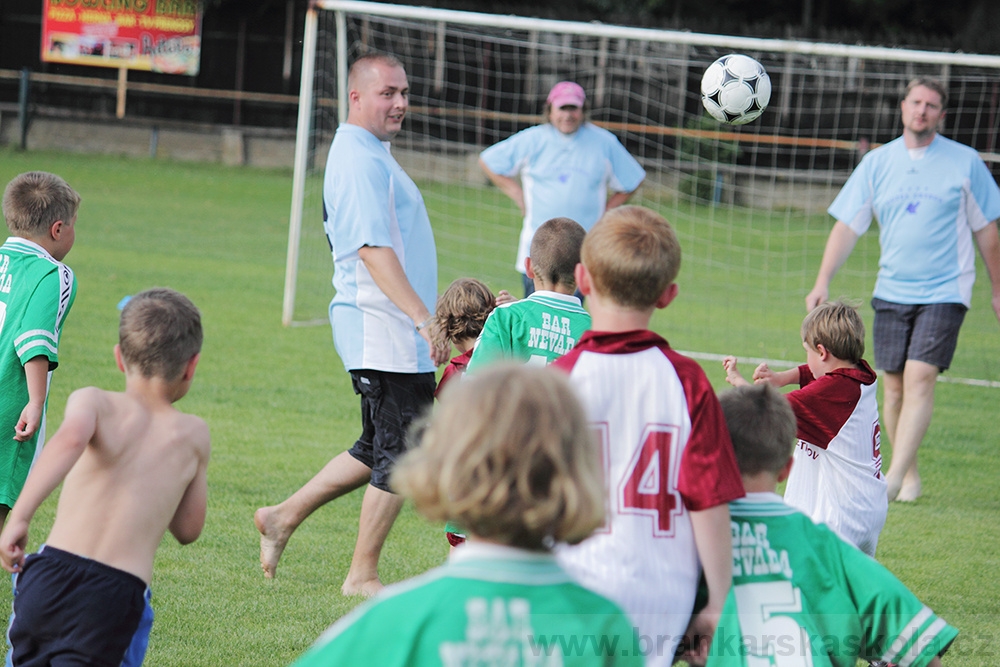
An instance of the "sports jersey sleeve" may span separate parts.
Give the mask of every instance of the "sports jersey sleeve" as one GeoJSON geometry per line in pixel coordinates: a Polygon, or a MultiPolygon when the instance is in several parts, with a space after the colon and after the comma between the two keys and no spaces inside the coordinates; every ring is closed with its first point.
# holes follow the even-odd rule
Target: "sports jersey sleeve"
{"type": "Polygon", "coordinates": [[[523,166],[527,158],[526,150],[531,136],[527,134],[528,130],[523,130],[487,148],[480,153],[480,158],[490,170],[497,174],[509,177],[517,175],[523,166]]]}
{"type": "Polygon", "coordinates": [[[982,159],[975,159],[970,177],[970,184],[971,196],[966,204],[970,209],[967,215],[970,227],[974,231],[978,231],[994,220],[1000,217],[1000,189],[982,159]]]}
{"type": "Polygon", "coordinates": [[[695,362],[680,355],[671,354],[671,359],[684,386],[691,422],[691,432],[683,454],[678,480],[678,488],[689,511],[701,511],[732,501],[745,495],[731,440],[718,399],[700,366],[695,362]]]}
{"type": "Polygon", "coordinates": [[[831,535],[828,541],[835,548],[839,550],[845,584],[854,601],[865,632],[865,656],[895,664],[905,664],[914,667],[924,667],[936,656],[945,652],[957,635],[959,631],[938,617],[886,568],[860,551],[831,535]]]}
{"type": "Polygon", "coordinates": [[[504,308],[497,308],[488,316],[481,333],[477,340],[472,357],[467,368],[467,373],[474,374],[500,360],[513,358],[514,354],[511,325],[508,310],[504,308]]]}
{"type": "MultiPolygon", "coordinates": [[[[384,159],[349,159],[349,154],[358,151],[367,151],[373,148],[356,141],[346,141],[331,152],[324,187],[324,201],[329,209],[327,232],[336,259],[355,252],[363,246],[382,247],[392,247],[392,181],[390,172],[384,159]]],[[[380,145],[374,150],[385,150],[380,145]]]]}
{"type": "Polygon", "coordinates": [[[859,383],[839,375],[830,375],[814,380],[806,367],[806,372],[803,376],[800,369],[800,378],[807,380],[800,389],[789,392],[786,396],[795,413],[797,425],[797,438],[825,450],[855,410],[861,395],[861,387],[859,383]]]}
{"type": "Polygon", "coordinates": [[[39,356],[44,356],[48,359],[50,371],[58,366],[58,348],[60,331],[71,306],[75,292],[75,279],[68,267],[61,265],[58,269],[47,273],[35,287],[13,339],[16,353],[22,365],[39,356]]]}
{"type": "Polygon", "coordinates": [[[863,235],[869,228],[872,221],[874,209],[874,192],[871,179],[871,162],[869,154],[861,162],[851,175],[833,202],[828,209],[829,214],[836,219],[845,223],[859,236],[863,235]]]}
{"type": "Polygon", "coordinates": [[[609,189],[618,192],[631,192],[638,188],[644,179],[646,173],[639,163],[628,151],[617,138],[612,135],[609,145],[610,174],[609,183],[609,189]]]}

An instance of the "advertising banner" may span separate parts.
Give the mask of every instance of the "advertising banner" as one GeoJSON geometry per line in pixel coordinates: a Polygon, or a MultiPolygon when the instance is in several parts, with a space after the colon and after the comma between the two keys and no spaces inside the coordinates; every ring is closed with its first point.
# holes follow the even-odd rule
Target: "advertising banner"
{"type": "Polygon", "coordinates": [[[41,56],[43,61],[50,62],[132,69],[172,74],[197,75],[200,63],[202,8],[200,0],[43,0],[41,56]]]}

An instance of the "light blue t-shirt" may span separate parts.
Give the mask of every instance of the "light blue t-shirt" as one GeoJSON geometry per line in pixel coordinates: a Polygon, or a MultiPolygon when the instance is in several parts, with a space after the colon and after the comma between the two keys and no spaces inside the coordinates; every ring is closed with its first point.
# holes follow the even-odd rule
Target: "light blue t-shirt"
{"type": "Polygon", "coordinates": [[[975,275],[975,250],[972,234],[1000,216],[1000,189],[975,149],[938,135],[927,148],[922,158],[912,159],[901,137],[867,153],[827,211],[860,236],[869,228],[873,216],[879,221],[881,253],[874,297],[902,304],[962,303],[969,308],[975,275]]]}
{"type": "Polygon", "coordinates": [[[367,369],[403,373],[431,372],[435,370],[426,341],[415,331],[414,323],[378,288],[357,252],[362,246],[391,247],[397,256],[410,284],[431,313],[436,300],[437,280],[436,248],[430,223],[422,197],[417,187],[390,154],[388,142],[382,143],[371,133],[358,125],[342,124],[337,130],[329,153],[324,181],[325,229],[331,248],[334,264],[333,284],[337,292],[328,308],[335,346],[347,370],[367,369]]]}
{"type": "Polygon", "coordinates": [[[525,216],[520,237],[516,269],[523,273],[534,233],[544,222],[555,217],[567,217],[574,220],[588,231],[605,211],[608,189],[617,192],[633,192],[645,178],[645,171],[612,133],[589,122],[572,135],[565,135],[548,123],[523,130],[483,151],[479,157],[492,172],[509,177],[520,175],[525,203],[525,216]]]}

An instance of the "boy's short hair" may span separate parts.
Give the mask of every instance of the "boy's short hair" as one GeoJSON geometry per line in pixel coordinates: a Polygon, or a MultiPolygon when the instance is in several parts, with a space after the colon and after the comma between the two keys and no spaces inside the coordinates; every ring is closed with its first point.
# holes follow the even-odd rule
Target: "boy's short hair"
{"type": "Polygon", "coordinates": [[[622,306],[638,310],[651,309],[669,285],[675,281],[680,268],[681,250],[674,230],[664,217],[644,207],[630,205],[610,209],[587,234],[581,250],[581,260],[590,276],[594,290],[622,306]]]}
{"type": "Polygon", "coordinates": [[[581,248],[586,234],[584,228],[571,218],[557,217],[549,220],[541,225],[532,238],[529,253],[533,273],[553,285],[561,285],[567,288],[575,288],[575,267],[580,261],[581,248]]]}
{"type": "Polygon", "coordinates": [[[158,377],[170,381],[176,380],[183,374],[186,364],[201,350],[203,335],[199,310],[186,296],[168,288],[154,288],[142,292],[132,297],[123,309],[119,329],[119,343],[123,360],[130,370],[137,371],[145,378],[158,377]]]}
{"type": "Polygon", "coordinates": [[[777,473],[786,465],[794,450],[797,433],[796,417],[790,404],[783,394],[769,383],[734,388],[720,394],[719,399],[731,438],[740,472],[745,475],[753,475],[763,472],[777,473]]]}
{"type": "Polygon", "coordinates": [[[54,223],[61,220],[68,223],[77,213],[81,199],[80,195],[59,176],[47,172],[35,171],[20,174],[8,183],[3,194],[2,207],[4,217],[10,233],[31,238],[45,236],[54,223]]]}
{"type": "Polygon", "coordinates": [[[821,343],[835,358],[857,364],[862,360],[865,350],[865,327],[857,308],[842,301],[838,300],[821,304],[808,313],[804,319],[801,328],[801,339],[815,351],[821,343]]]}
{"type": "Polygon", "coordinates": [[[605,521],[604,483],[598,447],[580,404],[565,378],[552,370],[502,362],[478,374],[448,386],[434,415],[425,424],[418,443],[396,465],[390,482],[396,491],[413,499],[417,510],[432,520],[454,520],[472,534],[508,545],[537,550],[550,548],[556,542],[580,543],[605,521]]]}
{"type": "Polygon", "coordinates": [[[435,311],[433,335],[438,340],[451,343],[468,338],[477,338],[482,331],[486,320],[495,307],[496,298],[485,284],[475,278],[460,278],[453,281],[438,299],[435,311]]]}

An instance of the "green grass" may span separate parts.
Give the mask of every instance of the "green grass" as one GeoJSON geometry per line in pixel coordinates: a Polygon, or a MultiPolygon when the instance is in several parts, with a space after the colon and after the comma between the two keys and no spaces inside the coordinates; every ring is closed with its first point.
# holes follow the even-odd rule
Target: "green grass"
{"type": "MultiPolygon", "coordinates": [[[[202,310],[207,340],[194,387],[178,407],[206,418],[213,435],[208,522],[200,540],[185,548],[166,538],[157,556],[153,585],[157,618],[146,665],[286,665],[330,623],[359,602],[338,593],[354,544],[361,496],[358,492],[320,509],[294,535],[274,581],[264,580],[257,564],[258,538],[251,519],[254,508],[282,500],[352,441],[358,429],[358,402],[332,346],[329,327],[283,328],[280,324],[290,182],[290,173],[108,157],[0,151],[0,182],[26,170],[43,169],[63,175],[83,196],[76,245],[66,260],[77,274],[80,291],[63,336],[60,367],[54,374],[49,410],[52,427],[59,425],[68,392],[85,384],[120,390],[124,384],[112,360],[120,298],[151,286],[164,284],[187,293],[202,310]]],[[[934,421],[921,455],[925,497],[911,505],[892,505],[877,555],[930,605],[963,632],[946,662],[949,666],[996,665],[1000,655],[992,640],[1000,613],[1000,495],[996,490],[1000,462],[993,425],[997,389],[940,384],[934,421]]],[[[792,215],[747,214],[730,225],[706,223],[708,210],[672,204],[663,209],[679,230],[685,253],[680,300],[656,317],[654,325],[680,349],[800,358],[798,335],[805,278],[787,279],[817,267],[828,221],[792,215]],[[745,319],[760,320],[762,311],[769,316],[749,334],[745,319]],[[732,261],[726,249],[751,248],[732,261]],[[773,297],[765,302],[754,296],[762,290],[773,297]]],[[[441,284],[461,274],[485,277],[495,289],[518,286],[511,270],[517,228],[473,256],[463,250],[460,233],[439,223],[439,185],[425,187],[441,251],[441,284]]],[[[401,581],[443,561],[447,551],[438,526],[428,525],[407,506],[389,538],[380,568],[385,581],[401,581]]],[[[973,313],[990,314],[980,286],[960,343],[961,372],[997,378],[997,324],[973,313]]],[[[850,266],[836,288],[861,299],[871,290],[863,266],[850,266]]],[[[38,546],[51,524],[55,503],[51,498],[42,508],[32,528],[31,546],[38,546]]],[[[490,225],[503,224],[511,212],[499,208],[485,213],[460,209],[454,218],[494,217],[490,225]]],[[[325,292],[308,296],[321,304],[329,299],[329,264],[315,271],[325,292]]],[[[859,250],[858,262],[878,252],[873,234],[859,250]]],[[[721,385],[722,372],[715,362],[706,364],[710,378],[721,385]]],[[[0,585],[0,608],[9,608],[9,589],[0,585]]]]}

